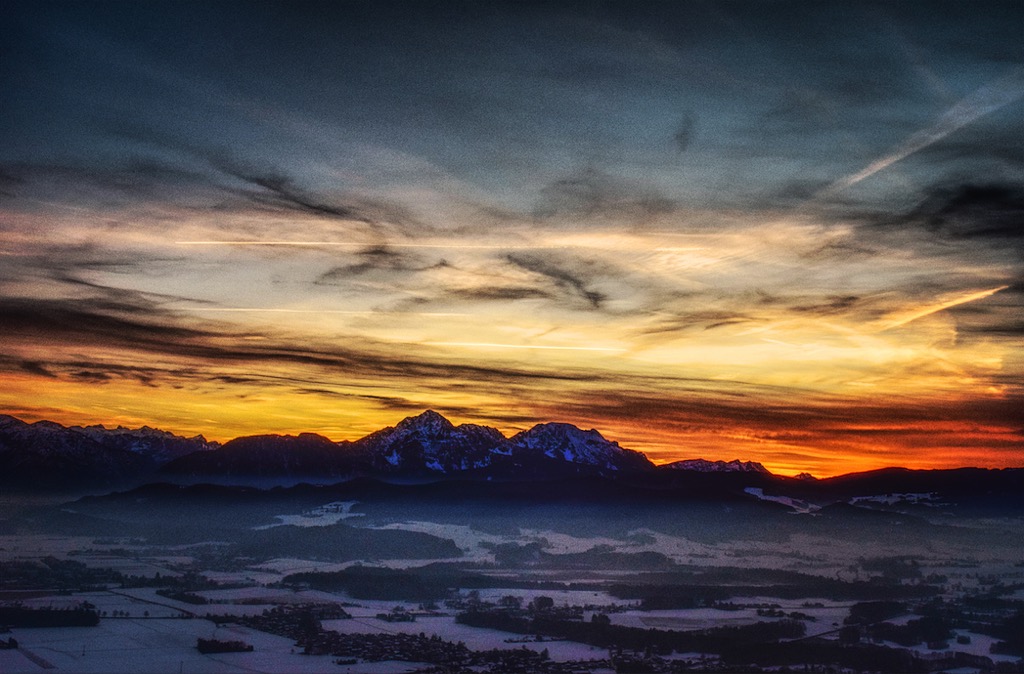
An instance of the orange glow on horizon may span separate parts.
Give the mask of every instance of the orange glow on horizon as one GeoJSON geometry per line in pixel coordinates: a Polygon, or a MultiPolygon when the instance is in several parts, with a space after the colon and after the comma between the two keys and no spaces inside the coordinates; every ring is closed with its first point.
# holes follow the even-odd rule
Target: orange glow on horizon
{"type": "MultiPolygon", "coordinates": [[[[501,409],[495,408],[497,417],[444,414],[454,423],[473,423],[495,426],[507,436],[541,422],[562,421],[587,429],[594,428],[623,447],[643,452],[656,464],[691,459],[757,461],[775,474],[790,475],[808,472],[820,478],[893,466],[917,469],[976,467],[993,468],[1016,467],[1024,464],[985,449],[992,442],[1009,447],[1019,440],[1014,429],[957,422],[875,423],[809,431],[797,439],[778,437],[778,431],[752,426],[741,429],[709,425],[694,429],[660,428],[635,420],[559,417],[547,408],[535,408],[536,421],[509,424],[500,420],[501,409]]],[[[0,408],[27,422],[49,420],[65,425],[150,426],[188,437],[199,435],[221,442],[245,435],[314,432],[336,441],[357,439],[416,413],[384,412],[369,402],[353,399],[341,405],[326,407],[320,396],[283,400],[277,396],[256,391],[239,395],[238,391],[212,388],[202,391],[184,388],[161,392],[157,406],[142,384],[114,380],[91,388],[87,395],[78,382],[48,381],[46,395],[39,395],[39,379],[31,374],[6,377],[0,408]],[[15,400],[33,400],[31,405],[19,404],[15,400]]]]}

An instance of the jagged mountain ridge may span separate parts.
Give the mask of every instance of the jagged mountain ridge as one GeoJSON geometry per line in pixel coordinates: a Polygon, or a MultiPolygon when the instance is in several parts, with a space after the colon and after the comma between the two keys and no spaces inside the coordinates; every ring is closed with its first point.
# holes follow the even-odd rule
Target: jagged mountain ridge
{"type": "Polygon", "coordinates": [[[722,460],[710,461],[701,458],[682,460],[662,465],[662,469],[685,470],[704,472],[731,472],[754,473],[771,474],[761,463],[750,461],[741,461],[737,459],[727,462],[722,460]]]}
{"type": "Polygon", "coordinates": [[[470,424],[456,426],[436,412],[428,411],[354,441],[335,442],[317,434],[246,436],[220,445],[200,437],[185,438],[150,428],[65,427],[47,420],[31,424],[0,414],[0,485],[6,490],[70,490],[138,486],[146,482],[171,481],[271,487],[307,482],[313,484],[358,483],[362,477],[378,484],[445,483],[460,492],[474,484],[490,493],[500,485],[523,485],[527,489],[550,490],[543,482],[559,478],[561,495],[566,484],[581,484],[597,498],[608,494],[613,485],[639,499],[667,493],[696,499],[749,498],[752,489],[760,500],[779,501],[778,496],[823,503],[867,495],[906,493],[933,503],[954,502],[1020,504],[1024,498],[1024,468],[930,470],[884,469],[818,480],[775,476],[757,462],[689,460],[655,467],[642,453],[623,448],[594,430],[583,430],[565,423],[543,423],[507,438],[496,429],[470,424]]]}
{"type": "Polygon", "coordinates": [[[356,440],[336,442],[317,434],[245,436],[220,444],[199,437],[188,439],[150,428],[65,427],[52,422],[25,423],[13,417],[0,416],[0,468],[4,468],[0,483],[40,486],[87,483],[99,486],[126,484],[137,478],[150,478],[158,469],[162,475],[218,481],[224,478],[246,478],[327,481],[363,476],[426,478],[464,477],[472,479],[533,479],[578,475],[615,476],[655,471],[655,467],[642,453],[620,447],[594,430],[583,430],[566,423],[543,423],[508,438],[495,428],[472,424],[455,425],[432,409],[356,440]]]}
{"type": "Polygon", "coordinates": [[[162,467],[163,473],[203,476],[244,476],[264,478],[289,477],[299,478],[318,476],[324,479],[343,478],[366,467],[367,461],[355,453],[344,451],[349,442],[337,443],[319,434],[303,433],[297,436],[269,434],[236,438],[211,451],[195,452],[169,462],[162,467]]]}
{"type": "Polygon", "coordinates": [[[220,445],[200,436],[185,438],[152,428],[130,429],[119,427],[110,430],[102,426],[68,427],[49,421],[27,423],[8,415],[0,415],[0,484],[19,487],[56,488],[78,484],[109,486],[124,484],[155,473],[157,469],[171,461],[197,452],[212,450],[220,445]]]}
{"type": "Polygon", "coordinates": [[[556,477],[579,474],[604,476],[656,470],[654,466],[642,453],[627,449],[607,440],[596,430],[582,430],[569,424],[541,424],[508,438],[495,428],[471,424],[454,425],[436,411],[428,410],[422,414],[404,419],[395,426],[382,429],[353,442],[332,443],[321,436],[254,436],[233,440],[213,452],[187,456],[169,463],[163,470],[167,474],[197,476],[241,475],[262,476],[278,475],[295,478],[335,478],[347,476],[368,476],[425,478],[458,477],[501,479],[556,477]]]}
{"type": "Polygon", "coordinates": [[[384,428],[352,443],[353,451],[366,456],[372,469],[385,472],[408,471],[427,471],[439,473],[450,473],[484,468],[491,465],[495,455],[506,442],[506,438],[497,429],[471,424],[454,425],[443,416],[430,409],[417,416],[405,418],[394,427],[384,428]]]}
{"type": "Polygon", "coordinates": [[[592,467],[597,473],[609,475],[650,471],[656,468],[642,453],[620,447],[617,442],[608,441],[596,430],[582,430],[570,424],[560,423],[544,423],[517,434],[507,441],[510,446],[507,461],[521,468],[532,466],[540,467],[553,461],[571,465],[583,465],[592,467]]]}

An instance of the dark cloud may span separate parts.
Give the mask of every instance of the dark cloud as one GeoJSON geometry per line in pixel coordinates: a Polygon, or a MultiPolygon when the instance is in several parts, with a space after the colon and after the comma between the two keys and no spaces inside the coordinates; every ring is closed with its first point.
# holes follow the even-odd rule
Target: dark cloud
{"type": "Polygon", "coordinates": [[[1012,171],[1018,172],[1024,168],[1024,145],[1020,140],[1024,133],[1024,123],[1018,122],[1004,129],[995,129],[985,126],[964,128],[954,135],[920,150],[917,155],[917,159],[938,168],[973,166],[982,166],[988,171],[987,175],[1006,173],[1012,171]]]}
{"type": "Polygon", "coordinates": [[[19,364],[23,371],[42,376],[52,378],[56,377],[56,375],[48,370],[37,362],[29,361],[23,361],[19,364]]]}
{"type": "Polygon", "coordinates": [[[563,216],[592,217],[613,216],[626,219],[635,225],[644,223],[656,217],[670,213],[678,208],[677,204],[654,190],[637,183],[613,176],[592,167],[587,167],[548,185],[541,190],[541,199],[535,211],[541,217],[563,216]]]}
{"type": "Polygon", "coordinates": [[[336,266],[320,275],[314,283],[320,285],[333,285],[340,281],[378,271],[397,273],[412,273],[450,266],[445,260],[430,263],[421,255],[397,250],[383,246],[374,246],[352,254],[354,261],[350,264],[336,266]]]}
{"type": "MultiPolygon", "coordinates": [[[[805,441],[810,447],[826,438],[840,440],[845,436],[871,436],[896,438],[906,435],[922,437],[922,446],[935,445],[935,435],[945,434],[944,430],[933,430],[933,424],[947,422],[977,423],[979,434],[1003,433],[1002,428],[1018,428],[1024,421],[1024,399],[1019,394],[997,399],[935,401],[919,405],[888,401],[883,397],[868,401],[837,396],[816,396],[800,389],[757,387],[733,382],[733,390],[708,392],[699,387],[688,389],[683,381],[680,386],[670,394],[643,391],[626,385],[617,390],[589,390],[586,396],[571,400],[558,400],[552,405],[550,415],[556,409],[564,416],[626,425],[656,421],[665,433],[704,432],[715,429],[748,429],[761,438],[786,438],[805,441]]],[[[901,445],[897,442],[878,445],[882,453],[890,453],[901,445]]],[[[984,446],[995,444],[986,439],[984,446]]]]}
{"type": "Polygon", "coordinates": [[[793,400],[797,391],[784,389],[772,390],[734,384],[731,391],[706,391],[699,387],[690,390],[683,382],[671,392],[633,389],[627,385],[617,390],[595,390],[574,399],[553,401],[543,413],[610,426],[626,426],[655,423],[662,433],[677,437],[681,434],[719,432],[735,433],[737,429],[759,433],[782,432],[805,432],[820,438],[817,432],[824,425],[835,425],[838,420],[849,419],[848,410],[830,406],[827,410],[817,406],[787,403],[783,400],[793,400]]]}
{"type": "Polygon", "coordinates": [[[244,167],[221,159],[216,159],[212,163],[223,172],[257,188],[245,194],[258,204],[284,210],[293,210],[318,215],[368,223],[370,221],[357,206],[341,202],[320,198],[298,187],[292,179],[280,173],[262,172],[244,167]]]}
{"type": "Polygon", "coordinates": [[[963,332],[974,335],[1008,338],[1019,340],[1024,338],[1024,321],[1016,317],[1024,312],[1024,302],[1018,302],[1012,306],[1006,307],[1002,313],[1010,315],[1001,315],[992,310],[982,310],[982,321],[971,321],[964,318],[963,313],[966,308],[958,307],[956,313],[958,317],[958,329],[963,332]]]}
{"type": "MultiPolygon", "coordinates": [[[[96,383],[101,383],[115,379],[129,380],[151,386],[156,381],[168,382],[175,378],[188,377],[195,373],[191,368],[179,366],[170,367],[127,365],[98,360],[83,360],[79,354],[71,358],[64,358],[58,353],[54,353],[44,365],[36,361],[20,361],[16,358],[0,356],[0,371],[24,371],[50,378],[62,378],[75,379],[92,375],[92,380],[96,383]]],[[[12,348],[16,347],[18,342],[12,341],[12,348]]],[[[208,378],[215,381],[216,376],[208,378]]]]}
{"type": "Polygon", "coordinates": [[[146,322],[144,318],[127,318],[116,314],[125,310],[139,316],[140,307],[101,299],[85,300],[29,300],[0,298],[0,323],[9,339],[31,339],[40,344],[69,343],[80,343],[129,347],[161,347],[175,342],[205,336],[204,331],[173,325],[146,322]]]}
{"type": "Polygon", "coordinates": [[[113,276],[118,279],[153,277],[173,273],[186,258],[130,249],[104,248],[94,243],[72,244],[55,243],[51,245],[32,246],[17,254],[6,257],[4,265],[0,265],[0,295],[7,294],[28,281],[45,285],[47,295],[78,297],[84,295],[94,302],[103,301],[107,308],[127,312],[139,307],[146,308],[155,304],[186,301],[194,305],[208,304],[204,301],[175,295],[131,290],[89,280],[89,277],[101,278],[113,276]]]}
{"type": "Polygon", "coordinates": [[[816,261],[821,261],[831,259],[849,260],[853,258],[868,258],[880,254],[878,246],[867,240],[857,240],[855,236],[845,239],[828,242],[812,250],[802,253],[802,257],[816,261]]]}
{"type": "Polygon", "coordinates": [[[600,309],[608,298],[605,294],[589,287],[591,283],[589,264],[578,264],[570,265],[549,255],[533,254],[507,254],[504,259],[514,266],[541,276],[552,282],[558,287],[569,292],[585,301],[592,309],[600,309]]]}
{"type": "Polygon", "coordinates": [[[690,146],[694,139],[697,125],[697,119],[695,115],[691,110],[683,115],[673,135],[673,140],[679,153],[685,152],[690,146]]]}
{"type": "Polygon", "coordinates": [[[8,197],[55,198],[52,193],[55,189],[63,200],[73,201],[78,209],[88,205],[110,208],[115,203],[134,205],[145,199],[164,199],[171,201],[186,195],[192,198],[210,191],[211,185],[209,176],[200,171],[167,163],[153,157],[131,156],[121,161],[100,165],[91,164],[84,160],[77,163],[45,163],[13,162],[0,166],[0,188],[8,197]]]}
{"type": "MultiPolygon", "coordinates": [[[[481,408],[473,406],[463,406],[450,404],[439,405],[436,400],[407,398],[399,396],[387,396],[341,391],[320,387],[312,387],[295,390],[301,394],[343,399],[358,399],[368,401],[383,410],[404,414],[417,414],[426,409],[435,409],[447,417],[478,418],[482,412],[481,408]]],[[[488,414],[488,424],[502,423],[507,424],[526,424],[530,426],[545,420],[531,415],[519,413],[504,407],[488,414]]]]}
{"type": "MultiPolygon", "coordinates": [[[[53,345],[55,356],[48,362],[35,362],[35,366],[53,372],[126,372],[125,368],[98,363],[66,362],[59,356],[64,348],[93,348],[147,354],[157,365],[146,371],[151,378],[172,379],[196,377],[203,381],[210,380],[205,368],[249,367],[252,375],[263,381],[274,378],[261,374],[266,368],[278,365],[308,367],[329,377],[355,382],[366,380],[418,381],[451,387],[454,381],[473,382],[473,386],[516,385],[544,381],[584,382],[597,377],[593,373],[569,371],[558,372],[445,362],[433,359],[429,356],[386,355],[371,342],[362,342],[345,347],[275,340],[271,335],[240,334],[214,322],[201,327],[182,327],[176,314],[152,306],[147,309],[132,307],[131,318],[118,314],[125,306],[103,300],[22,300],[0,299],[0,323],[11,349],[21,343],[53,345]],[[193,374],[179,368],[184,364],[197,371],[193,374]],[[262,337],[257,343],[245,338],[252,336],[262,337]]],[[[7,365],[23,371],[24,358],[7,365]]]]}
{"type": "Polygon", "coordinates": [[[962,184],[934,188],[918,206],[904,217],[907,222],[919,224],[929,230],[953,239],[1024,239],[1024,184],[962,184]]]}
{"type": "Polygon", "coordinates": [[[323,387],[302,387],[294,389],[297,394],[347,399],[359,399],[373,402],[382,409],[409,412],[421,411],[429,406],[419,402],[412,401],[406,398],[398,396],[385,396],[336,390],[323,387]]]}
{"type": "Polygon", "coordinates": [[[255,377],[247,377],[231,375],[217,375],[212,377],[212,380],[218,382],[228,384],[254,384],[263,381],[262,379],[255,377]]]}
{"type": "Polygon", "coordinates": [[[860,306],[863,301],[862,297],[855,295],[835,295],[824,298],[824,301],[807,304],[792,306],[790,310],[800,313],[824,316],[846,313],[860,306]]]}
{"type": "Polygon", "coordinates": [[[5,197],[13,197],[18,186],[24,183],[24,178],[18,175],[16,171],[12,171],[9,167],[0,166],[0,196],[5,197]]]}
{"type": "Polygon", "coordinates": [[[510,301],[526,299],[550,299],[554,296],[546,290],[530,286],[481,286],[469,288],[459,288],[446,291],[446,295],[454,298],[475,301],[510,301]]]}
{"type": "Polygon", "coordinates": [[[111,376],[103,371],[85,370],[81,370],[81,371],[70,373],[70,378],[81,382],[92,383],[102,383],[110,380],[111,376]]]}
{"type": "Polygon", "coordinates": [[[396,204],[357,196],[323,196],[303,188],[292,178],[279,171],[262,169],[246,165],[213,152],[206,152],[205,156],[211,165],[223,173],[243,182],[254,189],[228,190],[245,198],[260,207],[276,211],[297,212],[348,222],[362,223],[372,234],[385,237],[396,233],[413,234],[422,234],[432,229],[426,224],[415,220],[408,210],[396,204]]]}
{"type": "MultiPolygon", "coordinates": [[[[92,296],[86,304],[129,313],[138,310],[145,312],[153,310],[157,306],[168,303],[187,302],[193,305],[212,304],[206,300],[198,300],[187,296],[152,292],[119,287],[87,280],[63,270],[54,270],[51,277],[68,288],[85,289],[91,292],[92,296]]],[[[100,267],[119,266],[117,261],[104,261],[100,267]]],[[[138,265],[152,264],[155,260],[137,260],[138,265]]],[[[86,268],[92,268],[93,263],[86,263],[86,268]]]]}
{"type": "MultiPolygon", "coordinates": [[[[262,210],[276,212],[293,212],[364,225],[372,234],[383,235],[396,233],[413,234],[429,230],[427,225],[414,219],[408,210],[398,204],[349,193],[324,195],[305,187],[292,176],[267,162],[237,159],[237,154],[222,146],[213,144],[204,145],[194,140],[185,140],[178,134],[160,131],[131,122],[109,126],[107,131],[111,137],[137,145],[140,150],[155,151],[185,164],[187,168],[180,168],[147,155],[145,159],[135,159],[124,173],[136,179],[144,179],[158,185],[163,177],[177,176],[211,193],[239,197],[262,210]]],[[[207,208],[237,210],[238,204],[208,203],[207,208]]]]}
{"type": "Polygon", "coordinates": [[[725,326],[759,321],[760,320],[748,313],[719,310],[699,310],[695,311],[688,311],[674,312],[669,315],[662,317],[642,330],[640,334],[649,336],[674,333],[690,330],[710,330],[725,326]]]}

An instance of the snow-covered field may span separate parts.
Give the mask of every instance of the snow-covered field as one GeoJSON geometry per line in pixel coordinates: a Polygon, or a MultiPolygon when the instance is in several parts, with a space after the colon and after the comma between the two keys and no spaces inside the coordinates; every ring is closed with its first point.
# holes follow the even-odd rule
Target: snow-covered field
{"type": "MultiPolygon", "coordinates": [[[[605,536],[602,528],[561,529],[553,518],[486,532],[464,523],[426,521],[428,513],[400,513],[395,519],[374,519],[352,511],[355,501],[338,501],[304,511],[277,515],[275,526],[298,526],[314,537],[320,527],[346,520],[349,525],[423,533],[453,541],[464,555],[455,559],[366,559],[337,562],[326,559],[276,558],[254,554],[233,561],[209,546],[147,548],[143,541],[118,537],[0,536],[0,561],[57,559],[79,561],[92,568],[110,568],[128,575],[175,577],[189,569],[224,584],[245,584],[241,588],[194,591],[211,603],[189,604],[158,595],[155,588],[118,589],[61,596],[37,596],[25,591],[25,604],[35,607],[70,607],[87,600],[102,615],[100,626],[89,628],[15,629],[12,634],[22,648],[0,651],[0,674],[34,672],[49,668],[71,672],[350,672],[362,674],[398,674],[424,665],[398,662],[338,666],[329,658],[296,654],[291,640],[236,626],[219,627],[198,617],[208,614],[258,615],[275,606],[315,603],[343,604],[354,620],[325,620],[323,627],[343,633],[422,633],[465,644],[475,650],[519,648],[548,652],[554,661],[587,660],[608,657],[605,650],[566,641],[519,642],[520,635],[457,624],[454,610],[441,609],[442,615],[425,615],[414,602],[354,599],[345,594],[266,587],[293,573],[338,571],[358,563],[404,570],[436,562],[476,563],[496,586],[476,591],[481,601],[494,603],[511,594],[526,605],[541,595],[553,598],[555,606],[603,607],[584,612],[584,621],[597,612],[607,613],[613,624],[629,627],[686,630],[745,625],[775,618],[756,615],[758,605],[807,616],[807,635],[835,634],[854,603],[811,598],[733,597],[727,603],[753,607],[730,610],[708,608],[642,611],[638,601],[619,599],[604,591],[502,588],[525,580],[579,583],[573,587],[599,587],[598,582],[625,580],[642,569],[630,569],[628,554],[657,552],[680,565],[681,574],[716,568],[789,570],[845,581],[866,581],[874,572],[863,562],[874,559],[912,560],[922,575],[942,574],[947,599],[992,585],[994,577],[1007,584],[1024,581],[1019,547],[973,545],[955,533],[968,520],[939,525],[945,534],[905,541],[887,531],[866,545],[864,537],[824,536],[820,527],[795,530],[784,537],[756,536],[742,527],[743,536],[702,536],[700,528],[661,528],[642,519],[605,536]],[[623,554],[622,561],[597,570],[549,563],[551,556],[586,552],[596,548],[623,554]],[[494,547],[505,544],[540,544],[539,564],[495,566],[494,547]],[[195,648],[197,638],[240,639],[254,645],[254,653],[202,655],[195,648]],[[375,617],[398,606],[418,614],[415,623],[387,622],[375,617]]],[[[993,638],[965,632],[970,644],[950,643],[950,649],[1013,662],[1014,657],[990,655],[993,638]]],[[[928,502],[928,494],[901,494],[897,501],[920,505],[928,502]]],[[[979,523],[990,531],[1013,530],[1015,522],[979,523]]],[[[792,517],[818,522],[823,516],[793,513],[792,517]]],[[[758,573],[745,571],[736,577],[759,579],[758,573]]],[[[400,547],[394,555],[413,554],[400,547]]],[[[1024,589],[1009,597],[1024,598],[1024,589]]],[[[799,510],[804,503],[786,503],[799,510]]]]}
{"type": "MultiPolygon", "coordinates": [[[[478,531],[466,525],[420,521],[405,521],[381,526],[376,528],[388,530],[402,530],[429,534],[437,537],[450,539],[462,550],[464,555],[459,561],[489,562],[493,560],[493,555],[484,548],[482,544],[488,543],[493,544],[508,542],[508,537],[499,536],[478,531]]],[[[394,564],[400,560],[389,560],[388,565],[394,568],[401,568],[394,564]]],[[[423,564],[419,560],[416,565],[423,564]]]]}
{"type": "Polygon", "coordinates": [[[320,527],[332,525],[342,520],[357,517],[362,517],[365,513],[351,513],[352,507],[356,505],[357,501],[339,501],[326,504],[298,515],[281,514],[274,517],[279,521],[272,524],[254,527],[254,530],[263,530],[278,526],[286,525],[304,527],[320,527]]]}
{"type": "MultiPolygon", "coordinates": [[[[1017,662],[1021,659],[1013,655],[993,654],[990,649],[998,640],[990,636],[978,634],[962,630],[952,630],[956,636],[967,636],[970,640],[969,644],[961,644],[956,642],[955,637],[949,640],[947,648],[941,649],[931,649],[923,645],[912,646],[908,649],[920,655],[931,655],[955,652],[960,652],[987,657],[997,663],[1002,662],[1017,662]]],[[[894,648],[906,648],[893,642],[882,641],[881,644],[894,648]]]]}
{"type": "MultiPolygon", "coordinates": [[[[258,582],[275,582],[287,575],[306,572],[333,572],[346,568],[355,562],[328,563],[294,558],[279,558],[266,561],[251,568],[264,573],[269,580],[262,580],[258,582]]],[[[251,575],[250,571],[245,572],[251,575]]]]}
{"type": "Polygon", "coordinates": [[[68,536],[70,537],[35,534],[27,535],[6,535],[0,536],[0,559],[7,560],[21,558],[39,558],[51,556],[61,559],[68,558],[69,553],[95,548],[94,537],[68,536]]]}
{"type": "Polygon", "coordinates": [[[19,643],[18,650],[0,650],[0,670],[6,674],[34,673],[48,669],[85,674],[142,674],[266,672],[311,673],[338,670],[329,656],[303,656],[292,653],[292,640],[237,626],[216,627],[206,620],[166,618],[103,619],[97,627],[14,629],[11,634],[19,643]],[[229,640],[239,639],[255,646],[252,653],[200,654],[195,647],[199,637],[229,640]]]}

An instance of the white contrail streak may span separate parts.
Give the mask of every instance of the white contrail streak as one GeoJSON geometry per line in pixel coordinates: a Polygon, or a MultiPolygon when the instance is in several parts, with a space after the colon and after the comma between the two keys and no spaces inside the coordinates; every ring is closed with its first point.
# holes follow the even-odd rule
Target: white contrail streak
{"type": "Polygon", "coordinates": [[[881,324],[880,331],[884,331],[905,325],[911,322],[956,306],[986,298],[1010,287],[1005,285],[995,288],[966,294],[933,304],[926,305],[908,313],[890,319],[881,324]]]}
{"type": "Polygon", "coordinates": [[[1018,67],[1008,75],[981,87],[960,101],[940,116],[936,123],[913,134],[887,155],[873,162],[862,170],[838,180],[821,192],[820,196],[831,196],[860,182],[899,161],[941,140],[963,127],[992,112],[1024,96],[1024,67],[1018,67]]]}

